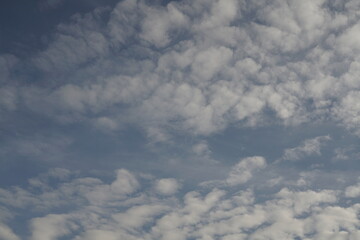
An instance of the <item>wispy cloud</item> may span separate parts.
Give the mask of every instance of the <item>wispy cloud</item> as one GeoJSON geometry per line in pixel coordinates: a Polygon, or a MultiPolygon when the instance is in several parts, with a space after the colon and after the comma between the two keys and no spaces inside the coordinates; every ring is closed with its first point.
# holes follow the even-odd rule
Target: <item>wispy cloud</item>
{"type": "Polygon", "coordinates": [[[321,147],[324,146],[327,141],[331,140],[331,136],[321,136],[310,139],[305,140],[300,144],[302,145],[293,148],[285,149],[284,153],[282,157],[279,161],[297,161],[309,156],[316,155],[321,155],[321,147]]]}

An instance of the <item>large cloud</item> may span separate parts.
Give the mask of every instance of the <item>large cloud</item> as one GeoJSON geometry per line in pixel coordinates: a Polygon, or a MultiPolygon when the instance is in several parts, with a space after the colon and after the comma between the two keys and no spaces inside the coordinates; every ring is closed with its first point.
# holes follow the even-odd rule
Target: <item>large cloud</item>
{"type": "MultiPolygon", "coordinates": [[[[358,239],[360,232],[359,206],[354,198],[358,197],[358,186],[348,182],[345,190],[330,188],[316,189],[292,186],[277,188],[269,186],[267,192],[257,190],[261,184],[249,185],[238,187],[223,185],[216,187],[198,187],[190,191],[175,194],[176,179],[157,179],[144,174],[139,174],[123,169],[117,170],[115,179],[107,183],[97,178],[76,176],[76,174],[64,169],[56,169],[31,180],[27,187],[19,188],[0,189],[0,203],[7,209],[13,209],[10,214],[18,224],[26,218],[25,224],[29,224],[31,239],[44,239],[48,240],[63,239],[120,239],[124,240],[141,239],[162,239],[166,240],[185,239],[285,239],[358,239]],[[124,191],[112,190],[116,186],[126,186],[124,191]],[[25,211],[32,214],[22,216],[25,211]]],[[[11,219],[3,219],[0,228],[0,237],[7,240],[19,238],[9,226],[13,223],[11,219]]],[[[239,162],[248,167],[253,163],[265,161],[259,157],[252,157],[239,162]]],[[[233,178],[235,173],[232,169],[226,179],[233,178]]],[[[243,175],[244,171],[238,171],[239,176],[243,175]]]]}
{"type": "MultiPolygon", "coordinates": [[[[40,72],[39,84],[13,86],[0,89],[6,93],[1,101],[6,109],[14,109],[18,105],[25,105],[32,111],[50,116],[62,122],[87,121],[93,122],[95,126],[114,130],[127,122],[138,123],[153,136],[154,129],[179,130],[205,135],[219,131],[234,123],[249,124],[255,126],[272,119],[285,124],[295,124],[321,119],[339,120],[347,128],[359,128],[356,116],[358,109],[351,103],[357,100],[357,88],[358,42],[359,29],[356,12],[359,7],[354,1],[346,1],[340,4],[336,1],[304,1],[300,2],[280,0],[266,1],[207,1],[171,2],[165,6],[138,1],[121,1],[113,10],[97,9],[90,13],[74,17],[71,24],[61,24],[46,49],[27,60],[28,65],[40,72]]],[[[3,76],[8,76],[16,62],[13,57],[2,56],[3,76]]]]}

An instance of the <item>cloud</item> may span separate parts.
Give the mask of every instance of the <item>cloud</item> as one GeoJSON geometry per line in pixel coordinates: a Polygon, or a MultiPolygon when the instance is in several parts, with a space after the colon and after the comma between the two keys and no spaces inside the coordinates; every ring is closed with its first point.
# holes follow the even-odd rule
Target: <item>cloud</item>
{"type": "MultiPolygon", "coordinates": [[[[72,130],[80,125],[87,131],[95,127],[113,134],[130,126],[146,134],[153,150],[165,146],[159,161],[171,155],[169,163],[184,179],[166,174],[167,178],[146,176],[133,169],[153,167],[152,162],[140,166],[141,160],[131,163],[132,171],[120,168],[109,178],[58,168],[28,180],[28,185],[11,186],[0,188],[0,238],[17,239],[26,234],[33,239],[47,239],[70,238],[75,240],[156,239],[172,240],[201,239],[359,239],[359,185],[351,179],[358,173],[350,174],[339,169],[333,171],[319,170],[304,171],[283,166],[288,164],[268,164],[270,158],[253,155],[243,158],[247,151],[241,153],[240,161],[230,168],[230,162],[238,152],[226,152],[224,162],[216,161],[213,157],[221,155],[223,150],[210,143],[223,132],[227,141],[235,143],[227,131],[232,128],[270,126],[290,127],[316,123],[334,123],[359,135],[360,92],[359,75],[359,34],[358,13],[360,5],[354,0],[338,1],[311,0],[297,1],[273,0],[266,1],[206,0],[171,1],[163,4],[141,0],[125,0],[110,8],[97,8],[86,14],[78,14],[55,28],[46,45],[21,59],[11,55],[0,55],[0,106],[1,120],[14,126],[25,116],[32,121],[42,120],[51,127],[72,130]],[[194,172],[206,172],[208,181],[199,184],[192,182],[194,172]],[[23,226],[26,232],[18,231],[23,226]]],[[[33,158],[62,162],[75,139],[64,135],[47,135],[40,132],[36,134],[18,135],[4,142],[0,150],[2,157],[11,160],[15,155],[23,158],[33,158]]],[[[324,145],[332,139],[325,135],[305,140],[296,146],[285,150],[279,161],[295,162],[311,156],[321,156],[324,145]]],[[[338,158],[345,158],[346,150],[335,152],[338,158]]],[[[52,1],[53,8],[64,1],[52,1]]],[[[120,166],[125,162],[120,161],[113,165],[120,166]]],[[[82,165],[91,166],[90,162],[82,165]]]]}
{"type": "MultiPolygon", "coordinates": [[[[29,224],[32,239],[57,239],[65,236],[74,239],[185,239],[193,238],[202,239],[232,239],[236,238],[249,239],[277,239],[290,238],[313,239],[325,239],[342,236],[342,239],[355,239],[359,233],[358,229],[360,221],[357,214],[359,208],[354,195],[350,193],[354,185],[348,182],[348,188],[341,189],[302,187],[295,187],[269,188],[267,193],[260,191],[248,185],[224,185],[212,188],[198,188],[176,195],[160,194],[153,184],[174,183],[179,179],[150,179],[152,185],[147,184],[148,179],[142,178],[140,174],[131,173],[127,170],[120,169],[116,178],[111,183],[104,183],[100,179],[89,177],[80,177],[74,176],[61,180],[56,187],[41,190],[41,195],[38,190],[27,187],[15,191],[2,189],[0,193],[0,200],[3,206],[7,208],[11,207],[14,211],[16,221],[17,215],[25,211],[23,206],[28,206],[26,211],[36,213],[36,218],[31,214],[26,217],[29,224]],[[110,189],[113,184],[127,185],[130,178],[134,178],[138,181],[137,192],[127,193],[121,198],[113,191],[104,191],[102,205],[90,200],[89,196],[101,187],[110,189]],[[7,191],[13,191],[15,195],[11,199],[19,200],[25,196],[31,196],[35,201],[25,202],[21,205],[17,205],[12,201],[3,201],[7,191]],[[41,209],[36,206],[46,200],[48,195],[53,195],[53,201],[62,201],[67,207],[59,208],[54,204],[48,204],[41,209]]],[[[7,239],[19,239],[11,229],[5,225],[1,225],[0,232],[7,239]]],[[[255,157],[245,160],[249,162],[263,162],[260,157],[255,157]]]]}
{"type": "Polygon", "coordinates": [[[242,159],[240,162],[233,167],[232,168],[225,182],[231,186],[232,186],[245,183],[251,179],[253,175],[253,173],[266,167],[266,161],[263,157],[257,156],[253,156],[255,157],[250,157],[242,159]]]}
{"type": "Polygon", "coordinates": [[[68,220],[66,215],[52,214],[50,214],[43,217],[37,218],[33,218],[31,221],[32,235],[31,239],[34,240],[54,240],[67,235],[71,233],[71,228],[75,228],[76,226],[75,225],[71,225],[68,220]]]}
{"type": "Polygon", "coordinates": [[[162,195],[171,195],[175,193],[180,189],[181,185],[176,179],[170,178],[163,178],[165,179],[161,179],[156,182],[155,187],[156,192],[157,192],[162,195]]]}
{"type": "Polygon", "coordinates": [[[348,186],[345,190],[345,196],[351,198],[355,198],[360,197],[360,184],[356,184],[358,185],[348,186]]]}
{"type": "Polygon", "coordinates": [[[283,155],[282,160],[289,161],[297,161],[305,157],[313,155],[321,155],[321,148],[327,141],[331,140],[331,136],[320,136],[310,139],[304,140],[300,146],[294,148],[290,148],[285,150],[283,155]]]}
{"type": "Polygon", "coordinates": [[[9,227],[3,224],[0,224],[0,238],[6,240],[19,240],[20,238],[16,235],[14,233],[9,227]]]}
{"type": "Polygon", "coordinates": [[[137,180],[133,174],[128,171],[124,169],[121,169],[117,171],[117,178],[111,185],[111,190],[117,193],[122,194],[128,194],[132,193],[137,190],[137,189],[139,186],[139,184],[137,180]]]}
{"type": "Polygon", "coordinates": [[[339,119],[341,119],[345,125],[346,126],[350,128],[355,130],[357,133],[357,125],[358,127],[360,121],[359,116],[360,107],[358,103],[358,101],[360,97],[360,93],[357,91],[351,91],[342,99],[338,106],[334,110],[339,119]]]}
{"type": "MultiPolygon", "coordinates": [[[[181,131],[196,135],[207,135],[219,132],[231,125],[237,124],[255,126],[269,124],[275,121],[285,125],[294,125],[315,120],[330,119],[352,129],[358,127],[356,121],[356,91],[360,87],[356,80],[358,65],[356,37],[358,28],[354,11],[359,6],[350,1],[343,4],[321,1],[288,2],[281,0],[255,3],[250,1],[240,4],[235,1],[174,1],[164,5],[142,1],[121,1],[112,9],[97,9],[87,14],[74,16],[69,23],[59,25],[46,48],[30,57],[29,68],[41,73],[38,82],[48,83],[29,86],[23,83],[8,89],[3,106],[13,109],[24,105],[34,113],[48,116],[65,124],[88,120],[100,128],[117,131],[123,123],[136,124],[150,133],[155,129],[163,134],[148,134],[161,140],[172,131],[181,131]]],[[[4,73],[8,76],[9,57],[4,57],[4,73]]]]}

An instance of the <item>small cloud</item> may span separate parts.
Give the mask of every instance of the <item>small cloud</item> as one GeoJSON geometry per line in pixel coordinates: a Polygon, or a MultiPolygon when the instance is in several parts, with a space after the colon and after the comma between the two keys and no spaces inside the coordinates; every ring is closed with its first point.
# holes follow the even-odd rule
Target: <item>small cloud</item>
{"type": "Polygon", "coordinates": [[[100,117],[96,119],[95,119],[94,123],[96,127],[109,131],[112,131],[117,129],[118,127],[118,122],[108,117],[100,117]]]}
{"type": "Polygon", "coordinates": [[[349,198],[355,198],[360,197],[360,184],[355,185],[351,186],[350,186],[345,189],[345,196],[349,198]]]}
{"type": "Polygon", "coordinates": [[[297,161],[305,157],[313,155],[321,155],[321,147],[324,146],[327,141],[331,140],[331,137],[327,135],[328,136],[321,136],[310,139],[303,141],[301,145],[297,147],[286,149],[281,159],[276,162],[283,161],[297,161]]]}
{"type": "Polygon", "coordinates": [[[211,164],[216,164],[220,162],[214,159],[213,159],[211,155],[212,153],[208,144],[206,141],[201,141],[192,146],[192,153],[196,155],[194,157],[197,161],[204,162],[211,164]]]}
{"type": "Polygon", "coordinates": [[[207,155],[211,154],[211,149],[210,151],[208,144],[204,141],[199,142],[201,143],[195,144],[192,148],[193,152],[197,155],[202,156],[209,156],[207,155]]]}
{"type": "Polygon", "coordinates": [[[119,169],[121,170],[117,170],[117,175],[116,179],[111,185],[111,191],[118,194],[130,194],[136,191],[139,187],[140,186],[138,181],[134,175],[130,172],[129,171],[124,169],[119,169]]]}
{"type": "Polygon", "coordinates": [[[253,157],[249,157],[245,158],[233,167],[232,168],[226,180],[225,179],[226,183],[232,186],[245,183],[250,180],[255,172],[262,169],[266,167],[266,159],[260,156],[255,156],[253,157]]]}
{"type": "Polygon", "coordinates": [[[181,187],[181,185],[176,179],[172,178],[166,178],[158,180],[157,180],[155,184],[155,190],[158,194],[165,195],[172,195],[176,193],[181,187]]]}

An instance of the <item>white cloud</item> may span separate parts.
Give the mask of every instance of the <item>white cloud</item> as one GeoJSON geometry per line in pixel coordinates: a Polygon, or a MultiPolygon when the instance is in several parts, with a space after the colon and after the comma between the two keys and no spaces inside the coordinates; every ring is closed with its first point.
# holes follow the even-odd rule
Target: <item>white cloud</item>
{"type": "MultiPolygon", "coordinates": [[[[360,209],[357,203],[351,199],[356,196],[351,193],[354,185],[350,185],[344,190],[337,190],[322,188],[314,189],[310,186],[275,188],[269,188],[267,193],[246,185],[236,186],[223,185],[219,188],[196,188],[192,191],[170,196],[157,195],[157,189],[152,187],[165,179],[154,179],[150,180],[152,184],[148,184],[149,179],[138,178],[138,192],[124,196],[120,198],[109,190],[101,192],[103,196],[102,204],[92,201],[82,201],[88,198],[89,194],[98,191],[98,186],[108,190],[114,182],[122,181],[126,186],[129,176],[127,170],[122,169],[118,171],[125,177],[117,177],[112,183],[106,184],[99,179],[91,178],[78,178],[74,176],[69,179],[63,179],[58,187],[43,189],[43,193],[39,195],[39,190],[28,188],[18,189],[11,199],[20,199],[30,195],[34,200],[22,205],[14,205],[12,201],[4,201],[5,191],[15,191],[2,189],[0,193],[0,201],[5,208],[12,207],[16,222],[16,215],[25,211],[23,206],[38,216],[29,220],[32,239],[57,239],[65,236],[74,239],[156,239],[233,239],[237,237],[244,239],[282,239],[286,238],[317,239],[329,239],[343,236],[339,239],[356,239],[359,233],[360,221],[357,214],[360,209]],[[49,204],[40,210],[37,205],[45,200],[49,201],[48,195],[53,195],[52,201],[63,201],[64,205],[72,207],[59,209],[56,204],[49,204]]],[[[3,224],[0,228],[0,235],[7,240],[15,240],[19,239],[11,229],[3,224]]],[[[250,166],[262,167],[265,161],[259,157],[246,160],[247,170],[250,166]]]]}
{"type": "Polygon", "coordinates": [[[110,186],[112,191],[116,193],[123,194],[130,194],[137,190],[139,188],[139,184],[136,178],[133,174],[128,171],[124,169],[121,169],[117,171],[117,177],[115,181],[110,186]]]}
{"type": "Polygon", "coordinates": [[[138,229],[142,227],[147,223],[151,223],[155,217],[161,215],[166,212],[168,211],[168,206],[154,205],[143,205],[139,206],[136,206],[132,207],[125,212],[123,213],[118,213],[113,215],[112,217],[122,228],[129,229],[138,229]]]}
{"type": "MultiPolygon", "coordinates": [[[[31,62],[45,77],[55,79],[47,87],[19,85],[7,88],[3,105],[10,109],[16,109],[18,105],[24,105],[35,113],[51,116],[63,123],[89,121],[100,127],[115,130],[125,122],[137,123],[151,133],[154,128],[163,134],[148,134],[162,140],[170,131],[185,131],[192,134],[208,135],[222,130],[230,124],[238,123],[250,125],[269,124],[266,120],[274,120],[283,124],[298,124],[318,119],[340,120],[346,127],[358,128],[356,117],[356,105],[351,104],[356,98],[356,92],[360,85],[356,82],[358,60],[355,53],[357,48],[356,42],[358,27],[355,11],[359,6],[348,0],[342,8],[337,2],[315,1],[289,2],[281,0],[273,0],[266,2],[248,2],[241,4],[235,1],[193,1],[171,2],[165,6],[141,1],[121,1],[112,9],[97,9],[87,14],[74,16],[71,23],[59,25],[54,36],[47,47],[31,58],[31,62]]],[[[4,75],[9,76],[11,57],[3,57],[4,75]]]]}
{"type": "Polygon", "coordinates": [[[172,178],[163,178],[165,179],[161,179],[156,182],[155,187],[156,192],[162,195],[171,195],[175,193],[180,189],[181,185],[176,179],[172,178]]]}
{"type": "MultiPolygon", "coordinates": [[[[326,121],[335,121],[346,128],[359,132],[360,99],[359,88],[359,34],[358,13],[360,6],[357,1],[334,1],[314,0],[296,1],[274,0],[267,1],[195,0],[173,1],[166,5],[143,1],[124,0],[118,3],[114,8],[96,9],[91,13],[73,16],[69,23],[60,24],[45,48],[25,60],[9,55],[0,56],[0,82],[5,84],[0,90],[0,113],[16,110],[30,114],[44,115],[63,124],[82,122],[113,132],[130,123],[144,130],[153,143],[171,142],[171,135],[180,133],[188,137],[218,133],[230,126],[258,126],[262,124],[290,125],[326,121]],[[32,79],[34,71],[38,79],[32,79]]],[[[333,177],[322,172],[298,172],[291,177],[287,176],[286,169],[270,172],[280,165],[267,165],[265,158],[256,156],[242,159],[220,180],[211,180],[190,192],[180,191],[182,181],[174,178],[160,179],[144,178],[125,169],[119,169],[114,180],[109,182],[93,177],[79,177],[63,169],[57,169],[50,174],[29,180],[29,187],[11,187],[0,190],[0,203],[9,211],[36,213],[37,217],[29,220],[34,239],[57,239],[67,234],[74,239],[278,239],[357,239],[359,234],[358,205],[352,203],[359,195],[358,185],[343,183],[344,191],[313,187],[314,182],[333,177]]],[[[17,139],[2,146],[1,153],[10,154],[15,151],[23,157],[32,156],[43,159],[50,156],[63,157],[72,140],[66,137],[38,135],[34,137],[17,139]]],[[[280,161],[296,161],[310,156],[321,155],[324,144],[331,139],[328,135],[305,140],[298,146],[285,150],[280,161]]],[[[188,152],[191,158],[204,160],[202,166],[214,162],[209,144],[196,138],[188,152]]],[[[1,218],[0,237],[17,239],[11,224],[12,219],[1,218]]],[[[337,187],[341,180],[334,177],[337,187]]]]}
{"type": "Polygon", "coordinates": [[[7,240],[20,240],[20,239],[9,227],[5,225],[0,223],[0,239],[7,240]]]}
{"type": "Polygon", "coordinates": [[[141,26],[142,30],[140,34],[141,38],[148,41],[158,47],[164,47],[170,43],[170,36],[169,36],[172,32],[172,30],[178,30],[184,27],[188,24],[188,18],[173,4],[171,3],[166,6],[166,9],[158,9],[151,7],[146,7],[144,10],[145,16],[142,22],[141,26]]]}
{"type": "Polygon", "coordinates": [[[360,112],[360,107],[359,103],[360,97],[360,92],[358,91],[351,91],[343,98],[339,104],[334,110],[335,113],[340,120],[349,128],[355,129],[356,133],[357,132],[359,131],[357,129],[360,122],[359,114],[360,112]]]}
{"type": "Polygon", "coordinates": [[[360,197],[360,184],[356,184],[358,185],[348,186],[345,190],[345,196],[351,198],[355,198],[360,197]]]}
{"type": "Polygon", "coordinates": [[[303,141],[301,145],[297,147],[291,148],[285,150],[283,155],[282,160],[291,161],[297,161],[305,157],[313,155],[321,155],[321,148],[327,141],[331,140],[331,136],[320,136],[314,138],[303,141]]]}
{"type": "Polygon", "coordinates": [[[226,183],[232,186],[245,183],[250,180],[255,172],[260,170],[266,167],[266,161],[263,157],[257,156],[253,156],[255,157],[249,157],[242,159],[239,163],[232,167],[232,168],[226,180],[226,183]]]}
{"type": "Polygon", "coordinates": [[[31,220],[32,235],[31,239],[34,240],[54,240],[67,235],[71,233],[72,228],[76,228],[76,226],[75,225],[70,223],[69,220],[66,215],[59,215],[52,214],[39,218],[35,218],[31,220]]]}

